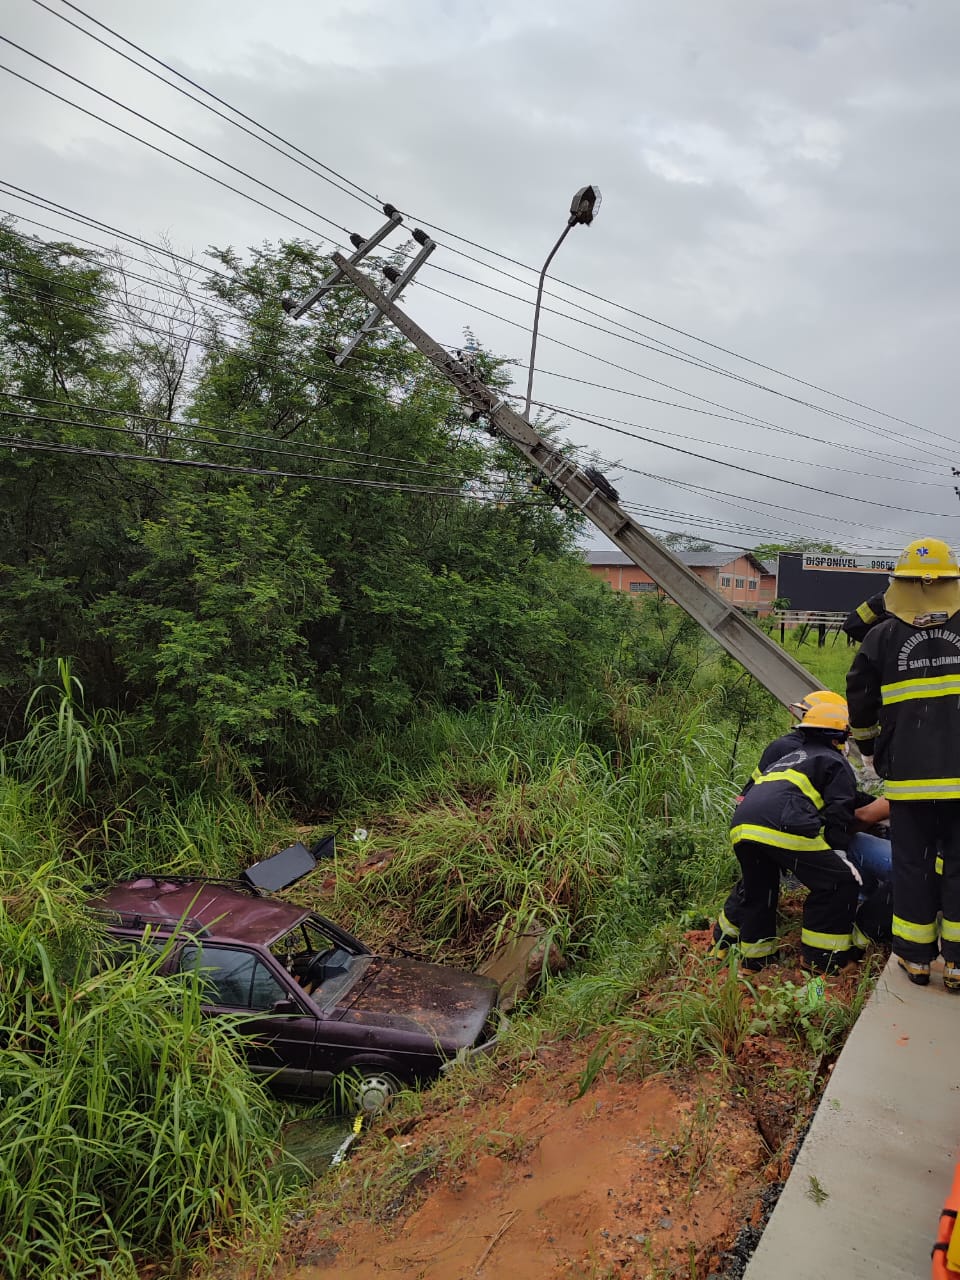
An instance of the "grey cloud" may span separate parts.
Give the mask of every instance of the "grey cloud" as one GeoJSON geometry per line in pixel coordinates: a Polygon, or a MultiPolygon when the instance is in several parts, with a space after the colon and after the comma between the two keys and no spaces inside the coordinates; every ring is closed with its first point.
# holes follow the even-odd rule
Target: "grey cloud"
{"type": "MultiPolygon", "coordinates": [[[[885,4],[872,0],[672,0],[597,0],[589,6],[540,0],[520,7],[502,0],[344,3],[230,4],[223,0],[136,7],[104,0],[97,14],[381,196],[525,261],[538,264],[560,230],[569,193],[583,181],[600,182],[605,202],[596,225],[567,239],[555,275],[949,435],[957,396],[952,336],[959,320],[955,219],[960,181],[952,156],[960,109],[954,79],[960,42],[960,11],[937,0],[885,4]]],[[[165,228],[179,245],[249,244],[305,232],[24,90],[5,85],[13,105],[2,123],[6,176],[151,237],[165,228]]],[[[7,24],[17,38],[349,228],[368,229],[379,217],[277,157],[23,3],[7,24]]],[[[857,467],[853,454],[561,382],[543,374],[536,383],[543,398],[708,440],[699,451],[877,500],[951,513],[940,531],[958,536],[943,440],[943,489],[911,489],[803,467],[804,461],[857,467]],[[723,453],[723,442],[741,444],[759,455],[723,453]],[[802,459],[778,467],[764,452],[802,459]]],[[[546,315],[542,366],[647,394],[687,399],[550,345],[552,335],[645,374],[811,435],[902,454],[907,464],[934,440],[899,426],[899,442],[546,315]]],[[[842,515],[907,532],[911,516],[792,490],[587,427],[572,426],[571,437],[637,467],[806,510],[826,523],[842,515]]],[[[490,346],[525,360],[525,332],[472,311],[474,303],[528,326],[530,307],[433,273],[423,279],[464,299],[460,305],[415,288],[409,308],[445,341],[469,323],[490,346]]],[[[695,509],[776,528],[804,518],[773,509],[765,516],[624,475],[625,495],[679,510],[695,509]]],[[[529,298],[533,280],[524,288],[444,252],[435,261],[529,298]]],[[[753,377],[758,371],[661,331],[661,336],[753,377]]],[[[650,325],[590,302],[610,317],[652,332],[650,325]]],[[[789,394],[814,395],[762,373],[789,394]]],[[[862,546],[881,537],[864,529],[862,546]]]]}

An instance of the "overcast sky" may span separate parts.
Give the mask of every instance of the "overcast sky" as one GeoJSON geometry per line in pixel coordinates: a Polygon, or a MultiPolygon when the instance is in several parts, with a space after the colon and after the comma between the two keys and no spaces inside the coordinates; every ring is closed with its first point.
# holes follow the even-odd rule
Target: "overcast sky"
{"type": "MultiPolygon", "coordinates": [[[[960,6],[947,0],[591,0],[343,0],[84,0],[87,11],[382,199],[538,269],[561,229],[573,190],[592,181],[604,192],[596,224],[573,230],[554,261],[551,305],[580,318],[542,317],[535,398],[606,417],[692,452],[686,456],[597,427],[571,423],[569,438],[629,467],[732,495],[719,498],[610,467],[625,500],[681,514],[649,517],[649,525],[712,532],[696,516],[785,535],[818,534],[856,550],[890,549],[921,533],[960,542],[960,506],[953,492],[958,388],[960,173],[960,6]],[[659,327],[657,320],[870,406],[857,407],[659,327]],[[738,375],[708,372],[637,345],[652,337],[738,375]],[[847,496],[832,497],[732,470],[728,462],[847,496]],[[754,416],[806,438],[695,411],[754,416]],[[601,390],[558,378],[559,372],[617,389],[601,390]],[[556,282],[563,280],[610,300],[599,302],[556,282]],[[738,378],[761,381],[784,396],[745,385],[738,378]],[[867,427],[837,420],[837,412],[865,420],[867,427]],[[584,321],[623,333],[618,337],[585,327],[584,321]],[[783,396],[813,400],[825,414],[783,396]]],[[[163,234],[185,252],[306,235],[301,227],[224,189],[3,73],[0,77],[0,177],[154,241],[163,234]]],[[[206,160],[5,44],[0,61],[342,241],[318,216],[369,234],[381,219],[374,213],[116,57],[30,0],[5,0],[1,33],[311,207],[313,217],[206,160]]],[[[460,301],[413,287],[406,309],[442,342],[459,342],[465,325],[489,348],[526,364],[535,275],[460,245],[524,284],[440,248],[431,262],[521,296],[518,301],[429,269],[420,278],[460,301]]],[[[0,207],[66,228],[70,225],[3,195],[0,207]]],[[[715,540],[748,546],[765,538],[744,530],[712,533],[715,540]]],[[[59,0],[45,0],[54,11],[91,25],[59,0]]]]}

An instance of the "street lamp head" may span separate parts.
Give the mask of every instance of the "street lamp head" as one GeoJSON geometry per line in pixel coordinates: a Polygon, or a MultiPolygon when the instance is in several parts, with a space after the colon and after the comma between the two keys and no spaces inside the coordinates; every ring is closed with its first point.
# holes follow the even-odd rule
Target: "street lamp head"
{"type": "Polygon", "coordinates": [[[583,224],[588,225],[592,222],[598,211],[601,203],[601,195],[599,187],[591,184],[578,190],[574,196],[570,208],[569,225],[583,224]]]}

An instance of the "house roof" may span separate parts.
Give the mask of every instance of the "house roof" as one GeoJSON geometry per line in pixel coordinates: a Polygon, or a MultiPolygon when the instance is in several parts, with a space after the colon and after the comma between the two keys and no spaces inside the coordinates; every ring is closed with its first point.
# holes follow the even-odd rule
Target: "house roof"
{"type": "MultiPolygon", "coordinates": [[[[776,574],[776,566],[770,568],[748,552],[733,554],[721,551],[708,550],[706,551],[682,551],[673,553],[689,568],[722,568],[731,564],[742,555],[753,562],[759,571],[776,574]]],[[[634,561],[625,553],[615,547],[612,546],[598,550],[587,550],[585,556],[588,564],[605,567],[616,567],[633,565],[634,561]]]]}

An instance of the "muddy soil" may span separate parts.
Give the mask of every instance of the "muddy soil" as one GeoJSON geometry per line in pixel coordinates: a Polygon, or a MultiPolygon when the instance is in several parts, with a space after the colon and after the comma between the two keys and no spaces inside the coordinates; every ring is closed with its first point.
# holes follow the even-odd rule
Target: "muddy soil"
{"type": "MultiPolygon", "coordinates": [[[[798,1038],[758,1033],[747,1038],[723,1067],[644,1077],[631,1064],[630,1041],[616,1043],[597,1072],[597,1037],[542,1045],[527,1061],[503,1063],[480,1079],[426,1094],[420,1115],[380,1121],[353,1150],[346,1164],[317,1184],[317,1206],[290,1224],[270,1275],[281,1280],[582,1280],[610,1277],[664,1280],[737,1280],[773,1205],[830,1064],[816,1060],[798,1038]]],[[[827,1000],[849,1001],[857,983],[855,972],[828,979],[827,1000]]],[[[787,964],[769,972],[769,981],[802,985],[808,976],[787,964]]],[[[710,935],[692,932],[687,939],[692,955],[707,949],[710,935]]]]}
{"type": "MultiPolygon", "coordinates": [[[[373,1219],[346,1223],[331,1232],[325,1224],[304,1222],[293,1264],[273,1271],[300,1280],[367,1280],[388,1276],[435,1280],[564,1277],[706,1275],[721,1265],[717,1242],[732,1241],[762,1187],[769,1156],[748,1105],[721,1101],[706,1125],[700,1124],[701,1099],[663,1081],[627,1084],[601,1079],[577,1099],[579,1073],[572,1062],[560,1078],[535,1080],[497,1092],[468,1114],[437,1117],[395,1141],[403,1145],[413,1168],[427,1155],[426,1167],[373,1219]],[[452,1178],[440,1168],[429,1170],[430,1150],[451,1124],[460,1129],[468,1123],[473,1146],[452,1178]]],[[[359,1167],[344,1174],[345,1180],[362,1176],[359,1167]]]]}

